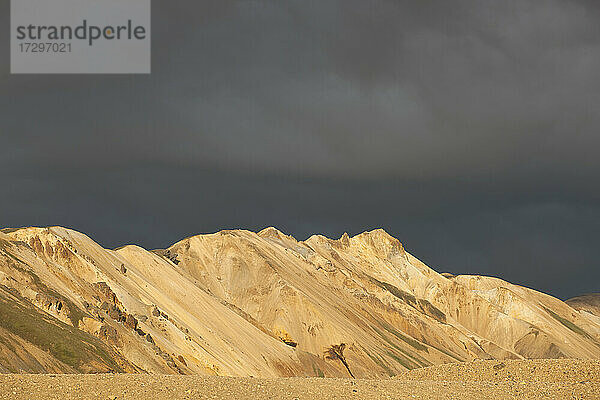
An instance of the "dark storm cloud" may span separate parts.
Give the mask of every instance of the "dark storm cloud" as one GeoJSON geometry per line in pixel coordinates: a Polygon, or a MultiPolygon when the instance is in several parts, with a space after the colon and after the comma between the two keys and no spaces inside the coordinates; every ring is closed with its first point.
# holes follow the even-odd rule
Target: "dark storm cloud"
{"type": "MultiPolygon", "coordinates": [[[[149,76],[8,76],[8,62],[0,64],[0,175],[5,189],[0,200],[0,225],[60,224],[86,231],[107,246],[136,241],[149,247],[165,246],[186,234],[236,227],[256,229],[272,224],[302,238],[315,231],[336,236],[382,225],[405,242],[407,248],[437,269],[491,274],[564,296],[599,290],[594,241],[600,232],[599,177],[600,79],[600,6],[591,1],[343,1],[153,2],[153,73],[149,76]]],[[[8,0],[0,0],[1,21],[8,26],[8,0]]],[[[8,38],[2,37],[0,52],[8,54],[8,38]]]]}

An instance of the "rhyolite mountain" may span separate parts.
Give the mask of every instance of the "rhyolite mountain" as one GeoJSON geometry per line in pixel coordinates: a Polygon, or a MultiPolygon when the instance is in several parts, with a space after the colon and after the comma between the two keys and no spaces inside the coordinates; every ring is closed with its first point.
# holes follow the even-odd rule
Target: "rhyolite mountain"
{"type": "Polygon", "coordinates": [[[593,293],[575,297],[568,300],[566,302],[568,305],[577,310],[595,315],[595,316],[600,317],[600,293],[593,293]]]}
{"type": "Polygon", "coordinates": [[[42,228],[3,229],[0,235],[0,372],[132,372],[270,377],[281,376],[349,376],[349,372],[359,378],[392,376],[408,369],[443,363],[481,359],[566,358],[600,359],[600,317],[580,302],[569,304],[549,295],[492,277],[440,274],[407,252],[399,241],[380,229],[337,239],[316,235],[302,242],[271,227],[256,233],[238,229],[187,238],[164,250],[149,251],[133,244],[113,250],[104,248],[82,233],[59,227],[42,228]]]}

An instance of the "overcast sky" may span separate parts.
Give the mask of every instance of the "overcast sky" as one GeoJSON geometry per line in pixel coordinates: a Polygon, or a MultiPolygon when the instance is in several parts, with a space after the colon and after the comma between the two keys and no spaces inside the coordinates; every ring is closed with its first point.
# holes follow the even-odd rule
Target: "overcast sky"
{"type": "MultiPolygon", "coordinates": [[[[229,228],[259,229],[272,225],[301,240],[317,232],[334,238],[381,226],[401,240],[409,251],[439,272],[491,274],[565,298],[587,292],[600,292],[600,267],[597,253],[600,230],[600,1],[539,1],[363,1],[217,1],[152,2],[152,75],[9,75],[8,28],[0,37],[0,158],[0,226],[61,225],[83,231],[108,248],[132,242],[148,248],[165,247],[186,236],[229,228]]],[[[0,23],[9,26],[9,0],[0,0],[0,23]]]]}

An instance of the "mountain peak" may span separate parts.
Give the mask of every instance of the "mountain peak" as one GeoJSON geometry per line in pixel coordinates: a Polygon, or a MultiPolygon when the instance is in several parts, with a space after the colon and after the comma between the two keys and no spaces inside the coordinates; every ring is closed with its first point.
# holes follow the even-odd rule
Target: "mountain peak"
{"type": "Polygon", "coordinates": [[[345,246],[349,246],[350,242],[350,240],[349,236],[347,232],[344,232],[340,238],[339,241],[345,246]]]}
{"type": "Polygon", "coordinates": [[[364,243],[364,244],[389,257],[398,254],[404,254],[404,249],[400,241],[386,232],[383,228],[379,228],[370,231],[366,231],[353,237],[352,240],[364,243]]]}
{"type": "Polygon", "coordinates": [[[265,228],[258,232],[257,235],[263,238],[273,239],[280,240],[288,239],[289,240],[293,240],[294,242],[298,242],[297,241],[293,236],[285,234],[276,228],[271,226],[266,228],[265,228]]]}
{"type": "Polygon", "coordinates": [[[285,234],[276,228],[272,226],[269,226],[259,231],[257,234],[262,237],[277,237],[284,236],[285,234]]]}

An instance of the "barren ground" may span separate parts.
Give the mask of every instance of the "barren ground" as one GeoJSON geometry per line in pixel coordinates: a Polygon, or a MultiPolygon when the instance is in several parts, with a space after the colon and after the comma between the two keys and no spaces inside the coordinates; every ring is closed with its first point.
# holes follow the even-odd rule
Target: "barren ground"
{"type": "Polygon", "coordinates": [[[70,375],[0,375],[0,399],[230,399],[409,399],[413,398],[436,399],[600,399],[600,361],[552,360],[534,361],[483,361],[461,364],[450,364],[411,371],[395,378],[382,380],[362,380],[315,378],[291,378],[271,379],[129,374],[70,375]]]}

